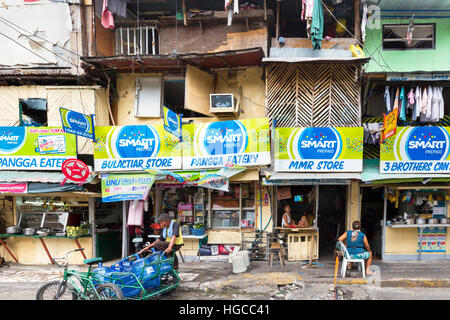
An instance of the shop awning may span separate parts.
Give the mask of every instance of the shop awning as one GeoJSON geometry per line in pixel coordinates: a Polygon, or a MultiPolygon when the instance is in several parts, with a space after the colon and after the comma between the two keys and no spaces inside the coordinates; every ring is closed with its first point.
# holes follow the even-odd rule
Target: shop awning
{"type": "Polygon", "coordinates": [[[365,159],[363,162],[363,171],[361,179],[362,183],[372,184],[391,183],[414,182],[421,182],[427,179],[432,179],[427,182],[431,181],[435,182],[450,181],[450,174],[420,174],[416,173],[394,174],[380,174],[379,165],[380,162],[379,159],[365,159]]]}
{"type": "Polygon", "coordinates": [[[261,175],[263,178],[263,184],[266,185],[346,185],[350,184],[351,180],[354,179],[361,180],[361,173],[356,172],[354,173],[350,172],[342,173],[315,173],[283,172],[275,172],[267,170],[261,170],[261,175]]]}
{"type": "Polygon", "coordinates": [[[82,60],[89,64],[100,67],[105,70],[115,70],[120,73],[143,72],[180,72],[184,70],[188,64],[193,66],[211,70],[240,68],[256,66],[260,65],[264,54],[263,49],[259,47],[249,49],[237,50],[233,50],[211,53],[195,53],[172,55],[153,55],[127,56],[93,57],[83,57],[82,60]]]}
{"type": "MultiPolygon", "coordinates": [[[[38,171],[0,171],[0,183],[10,182],[25,182],[48,183],[61,183],[65,177],[62,172],[38,171]]],[[[91,175],[85,183],[96,183],[95,176],[91,175]]],[[[70,184],[72,183],[79,184],[70,180],[67,180],[66,183],[70,184]]]]}

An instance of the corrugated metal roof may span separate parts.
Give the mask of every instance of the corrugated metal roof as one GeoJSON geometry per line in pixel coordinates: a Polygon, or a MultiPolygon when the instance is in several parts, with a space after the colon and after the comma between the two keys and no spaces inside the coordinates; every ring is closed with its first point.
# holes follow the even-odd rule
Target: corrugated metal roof
{"type": "MultiPolygon", "coordinates": [[[[0,171],[0,182],[31,182],[54,183],[61,183],[65,177],[62,172],[56,172],[34,171],[0,171]]],[[[91,183],[96,177],[95,175],[91,175],[85,183],[91,183]]],[[[79,184],[71,180],[67,180],[66,183],[70,183],[79,184]]]]}

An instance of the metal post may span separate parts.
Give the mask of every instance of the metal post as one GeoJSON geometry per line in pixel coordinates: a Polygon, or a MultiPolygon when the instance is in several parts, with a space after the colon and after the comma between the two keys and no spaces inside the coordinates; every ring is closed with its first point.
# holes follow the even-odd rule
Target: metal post
{"type": "Polygon", "coordinates": [[[384,204],[383,215],[382,238],[382,260],[384,259],[385,255],[385,244],[386,232],[387,206],[387,200],[386,195],[387,187],[384,187],[384,204]]]}
{"type": "Polygon", "coordinates": [[[420,234],[419,239],[419,253],[418,260],[421,261],[422,247],[422,241],[423,231],[423,227],[419,227],[420,234]]]}
{"type": "Polygon", "coordinates": [[[88,204],[89,218],[89,222],[91,226],[92,246],[92,258],[93,258],[97,257],[97,253],[96,236],[95,216],[95,198],[88,198],[88,204]]]}
{"type": "Polygon", "coordinates": [[[127,222],[127,207],[128,201],[123,201],[122,203],[123,207],[123,211],[122,234],[122,258],[123,258],[127,257],[129,252],[128,243],[128,230],[126,226],[127,222]]]}

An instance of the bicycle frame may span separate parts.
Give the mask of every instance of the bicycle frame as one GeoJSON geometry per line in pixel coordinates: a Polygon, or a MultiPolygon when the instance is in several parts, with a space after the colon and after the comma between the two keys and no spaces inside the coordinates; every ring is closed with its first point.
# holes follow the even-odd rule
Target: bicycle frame
{"type": "MultiPolygon", "coordinates": [[[[56,293],[56,298],[59,298],[64,292],[61,293],[61,289],[66,285],[69,290],[77,295],[77,297],[83,299],[88,300],[92,299],[92,294],[96,294],[97,297],[99,297],[94,284],[92,280],[91,266],[90,264],[87,272],[81,272],[74,270],[68,270],[68,258],[69,254],[78,251],[85,250],[81,248],[67,252],[67,253],[64,259],[64,273],[59,286],[56,293]]],[[[63,266],[57,262],[56,259],[53,259],[56,265],[63,266]]]]}

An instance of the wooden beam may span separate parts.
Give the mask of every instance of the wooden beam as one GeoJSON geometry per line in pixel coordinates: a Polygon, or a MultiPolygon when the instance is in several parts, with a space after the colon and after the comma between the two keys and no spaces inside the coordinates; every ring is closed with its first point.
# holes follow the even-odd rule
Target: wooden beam
{"type": "Polygon", "coordinates": [[[355,19],[355,27],[354,25],[355,32],[355,36],[358,41],[361,42],[361,25],[360,6],[360,0],[354,0],[354,5],[355,13],[354,11],[355,19]]]}
{"type": "Polygon", "coordinates": [[[184,23],[185,26],[187,26],[187,17],[186,8],[186,4],[185,0],[182,0],[182,8],[184,23]]]}
{"type": "Polygon", "coordinates": [[[277,1],[277,5],[276,22],[276,39],[278,42],[279,34],[279,26],[280,20],[279,22],[280,18],[280,1],[277,1]]]}

